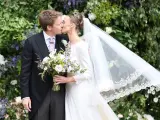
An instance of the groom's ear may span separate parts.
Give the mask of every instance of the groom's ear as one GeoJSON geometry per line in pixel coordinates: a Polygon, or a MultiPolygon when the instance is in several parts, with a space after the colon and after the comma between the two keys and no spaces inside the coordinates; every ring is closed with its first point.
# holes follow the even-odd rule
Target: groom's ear
{"type": "Polygon", "coordinates": [[[48,25],[47,26],[47,31],[48,31],[52,30],[52,26],[48,25]]]}

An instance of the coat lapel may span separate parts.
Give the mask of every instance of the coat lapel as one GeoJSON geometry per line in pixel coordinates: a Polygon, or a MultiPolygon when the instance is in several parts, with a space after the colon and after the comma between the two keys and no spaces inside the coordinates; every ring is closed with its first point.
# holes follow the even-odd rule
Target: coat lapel
{"type": "Polygon", "coordinates": [[[39,32],[39,35],[37,39],[36,40],[37,45],[39,49],[40,53],[42,57],[40,58],[42,59],[47,56],[49,55],[49,51],[45,42],[44,36],[42,31],[40,34],[39,32]]]}

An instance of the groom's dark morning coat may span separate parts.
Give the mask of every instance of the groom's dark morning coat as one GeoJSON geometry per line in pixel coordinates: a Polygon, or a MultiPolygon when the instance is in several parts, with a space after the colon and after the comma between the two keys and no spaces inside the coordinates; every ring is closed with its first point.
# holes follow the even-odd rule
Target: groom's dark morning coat
{"type": "MultiPolygon", "coordinates": [[[[36,61],[38,61],[38,56],[42,61],[43,59],[43,58],[49,55],[49,51],[45,42],[43,32],[42,32],[35,35],[34,35],[26,40],[25,43],[22,54],[22,61],[21,70],[20,81],[21,93],[22,98],[26,97],[30,97],[31,98],[32,108],[31,106],[31,111],[29,114],[29,118],[31,119],[36,113],[40,107],[49,91],[52,92],[53,99],[55,99],[54,105],[57,112],[55,111],[52,113],[49,114],[57,114],[57,113],[65,116],[65,84],[61,85],[61,90],[57,92],[52,91],[51,89],[53,85],[53,81],[52,76],[46,76],[43,82],[40,75],[38,74],[41,72],[38,67],[36,61]],[[61,111],[60,113],[58,112],[61,111]]],[[[65,48],[62,42],[64,39],[68,41],[68,39],[66,36],[62,35],[56,35],[56,43],[55,47],[57,50],[58,51],[65,48]]],[[[58,120],[58,118],[53,119],[56,120],[58,120]]]]}

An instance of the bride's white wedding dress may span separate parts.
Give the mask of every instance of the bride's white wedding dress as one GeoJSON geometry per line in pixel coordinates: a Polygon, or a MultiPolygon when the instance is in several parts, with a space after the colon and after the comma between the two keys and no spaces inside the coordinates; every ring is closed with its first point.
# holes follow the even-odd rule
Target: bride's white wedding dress
{"type": "Polygon", "coordinates": [[[76,74],[72,76],[75,78],[76,82],[66,84],[66,98],[65,102],[66,116],[66,120],[118,120],[118,118],[107,103],[100,94],[96,88],[94,84],[93,72],[93,68],[92,64],[88,50],[88,46],[86,42],[82,41],[79,42],[71,45],[71,55],[70,57],[77,60],[78,63],[83,67],[87,69],[84,74],[76,74]]]}

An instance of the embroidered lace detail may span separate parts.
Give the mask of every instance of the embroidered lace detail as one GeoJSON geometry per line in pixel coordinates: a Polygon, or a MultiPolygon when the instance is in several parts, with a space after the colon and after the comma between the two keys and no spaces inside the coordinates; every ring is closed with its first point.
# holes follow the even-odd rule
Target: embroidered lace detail
{"type": "MultiPolygon", "coordinates": [[[[108,102],[115,100],[133,93],[139,91],[143,89],[146,89],[147,87],[151,87],[152,84],[151,84],[149,80],[148,80],[143,76],[141,71],[137,71],[133,73],[125,79],[126,78],[121,78],[121,80],[117,82],[115,82],[115,87],[116,89],[108,91],[101,91],[101,94],[107,101],[108,102]]],[[[160,87],[160,86],[156,86],[159,87],[160,87]]]]}

